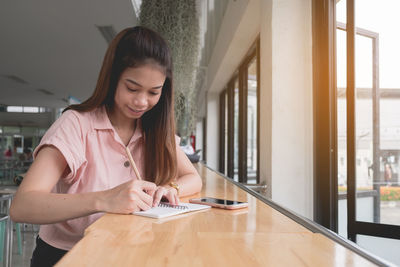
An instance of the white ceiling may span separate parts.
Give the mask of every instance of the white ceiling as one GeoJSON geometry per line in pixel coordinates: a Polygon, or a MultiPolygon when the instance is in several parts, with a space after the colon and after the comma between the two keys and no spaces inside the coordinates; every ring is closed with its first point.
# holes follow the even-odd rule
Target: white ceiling
{"type": "Polygon", "coordinates": [[[107,43],[96,26],[113,26],[117,33],[127,27],[136,25],[136,16],[130,0],[120,0],[116,1],[104,0],[71,0],[65,1],[43,0],[27,1],[1,0],[0,5],[0,104],[13,105],[52,107],[64,107],[67,103],[61,99],[66,99],[70,96],[83,100],[90,96],[94,89],[105,51],[107,47],[107,43]],[[27,82],[26,84],[10,79],[9,75],[18,77],[27,82]],[[44,94],[36,89],[44,89],[53,93],[53,95],[44,94]]]}

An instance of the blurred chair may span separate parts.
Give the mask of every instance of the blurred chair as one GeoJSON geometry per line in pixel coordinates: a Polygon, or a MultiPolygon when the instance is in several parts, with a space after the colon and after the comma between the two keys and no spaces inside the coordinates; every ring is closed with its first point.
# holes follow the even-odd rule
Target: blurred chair
{"type": "Polygon", "coordinates": [[[16,191],[4,190],[6,191],[0,190],[0,249],[1,259],[6,264],[2,265],[7,267],[12,266],[11,261],[12,263],[12,249],[13,225],[9,216],[9,209],[11,204],[12,198],[15,192],[16,191]],[[5,254],[4,259],[2,258],[5,254]]]}
{"type": "MultiPolygon", "coordinates": [[[[22,255],[22,247],[21,228],[21,224],[19,223],[13,223],[11,220],[11,224],[10,228],[12,232],[11,233],[12,235],[14,227],[15,224],[15,229],[17,237],[18,253],[20,255],[22,255]]],[[[12,198],[16,192],[17,188],[11,188],[8,187],[0,189],[0,196],[6,196],[10,195],[11,199],[13,199],[12,198]]],[[[0,212],[5,214],[9,214],[9,205],[11,204],[11,200],[10,201],[9,199],[10,203],[4,203],[4,201],[1,202],[3,203],[0,203],[0,212]]],[[[26,224],[22,224],[24,229],[26,224]]],[[[10,236],[13,237],[13,235],[10,236]]]]}
{"type": "Polygon", "coordinates": [[[5,241],[7,227],[7,223],[9,216],[6,214],[4,214],[0,213],[0,262],[3,262],[4,248],[4,243],[6,240],[5,241]]]}

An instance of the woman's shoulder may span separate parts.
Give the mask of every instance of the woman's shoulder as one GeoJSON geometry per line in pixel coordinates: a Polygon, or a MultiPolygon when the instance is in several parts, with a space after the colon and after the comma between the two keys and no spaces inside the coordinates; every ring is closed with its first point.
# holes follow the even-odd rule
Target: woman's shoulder
{"type": "Polygon", "coordinates": [[[69,109],[62,113],[62,114],[59,119],[60,120],[64,122],[70,121],[71,122],[81,124],[86,122],[89,121],[90,113],[92,112],[82,112],[75,110],[69,109]]]}
{"type": "Polygon", "coordinates": [[[93,128],[93,123],[96,119],[101,113],[101,108],[96,108],[90,111],[83,111],[85,112],[70,109],[65,111],[61,116],[59,120],[61,124],[66,123],[70,123],[74,124],[75,127],[79,127],[80,128],[84,131],[91,131],[89,130],[93,128]]]}
{"type": "Polygon", "coordinates": [[[103,110],[103,107],[98,107],[88,111],[80,111],[73,109],[69,109],[63,112],[62,115],[73,116],[75,116],[81,118],[87,118],[91,117],[99,112],[103,110]],[[74,115],[71,115],[72,114],[74,115]]]}

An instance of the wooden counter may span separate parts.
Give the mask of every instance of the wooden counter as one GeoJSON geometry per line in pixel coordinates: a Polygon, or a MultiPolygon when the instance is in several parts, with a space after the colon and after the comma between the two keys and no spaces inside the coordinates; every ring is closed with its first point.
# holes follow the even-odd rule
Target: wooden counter
{"type": "MultiPolygon", "coordinates": [[[[155,219],[131,215],[107,214],[86,229],[85,236],[72,250],[63,257],[57,266],[374,266],[369,261],[322,235],[312,232],[269,206],[204,166],[198,165],[198,170],[203,179],[203,189],[201,193],[190,198],[203,196],[232,199],[249,202],[249,207],[245,209],[232,211],[217,209],[206,210],[163,219],[155,219]]],[[[184,197],[183,202],[187,202],[189,198],[184,197]]]]}

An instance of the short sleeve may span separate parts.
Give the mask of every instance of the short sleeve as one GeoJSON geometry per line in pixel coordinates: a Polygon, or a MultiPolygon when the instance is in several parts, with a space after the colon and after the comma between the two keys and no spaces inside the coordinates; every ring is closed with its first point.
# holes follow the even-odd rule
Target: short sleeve
{"type": "Polygon", "coordinates": [[[64,157],[70,169],[70,173],[65,177],[63,178],[65,182],[69,184],[74,182],[76,177],[77,172],[82,165],[86,162],[85,153],[85,145],[82,127],[82,122],[75,111],[68,110],[62,114],[60,118],[51,126],[43,137],[39,145],[34,151],[33,156],[35,157],[42,147],[46,145],[52,145],[58,149],[64,157]]]}

